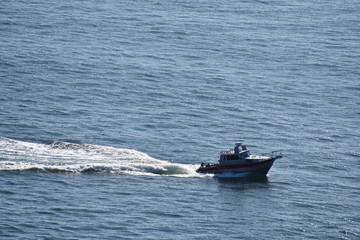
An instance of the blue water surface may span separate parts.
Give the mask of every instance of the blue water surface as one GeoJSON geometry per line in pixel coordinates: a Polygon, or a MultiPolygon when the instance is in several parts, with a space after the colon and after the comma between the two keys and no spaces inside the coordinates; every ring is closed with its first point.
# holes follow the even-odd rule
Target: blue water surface
{"type": "Polygon", "coordinates": [[[327,1],[171,1],[43,1],[1,1],[0,13],[0,237],[4,239],[360,239],[359,199],[360,137],[360,1],[327,1]],[[266,178],[219,178],[194,172],[200,163],[216,161],[219,151],[231,148],[236,141],[243,141],[255,155],[282,149],[285,157],[276,161],[266,178]]]}

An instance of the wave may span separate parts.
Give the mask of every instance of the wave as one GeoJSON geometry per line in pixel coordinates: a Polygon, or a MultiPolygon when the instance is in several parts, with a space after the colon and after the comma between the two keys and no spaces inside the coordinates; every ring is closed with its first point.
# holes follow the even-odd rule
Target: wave
{"type": "Polygon", "coordinates": [[[0,171],[28,171],[58,173],[109,173],[139,175],[168,175],[182,177],[190,177],[201,176],[195,172],[197,165],[174,163],[164,160],[155,159],[144,153],[135,150],[122,148],[117,148],[106,146],[87,144],[80,144],[65,142],[53,142],[49,144],[32,143],[0,137],[0,171]]]}

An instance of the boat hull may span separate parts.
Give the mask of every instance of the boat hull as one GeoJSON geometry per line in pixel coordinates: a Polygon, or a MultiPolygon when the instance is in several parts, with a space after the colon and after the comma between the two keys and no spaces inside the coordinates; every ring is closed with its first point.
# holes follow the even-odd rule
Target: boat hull
{"type": "Polygon", "coordinates": [[[221,165],[219,164],[207,166],[203,166],[198,169],[197,168],[197,172],[202,173],[209,173],[213,174],[226,173],[247,173],[254,174],[267,175],[274,162],[277,158],[273,158],[259,162],[247,163],[238,164],[226,165],[221,165]]]}

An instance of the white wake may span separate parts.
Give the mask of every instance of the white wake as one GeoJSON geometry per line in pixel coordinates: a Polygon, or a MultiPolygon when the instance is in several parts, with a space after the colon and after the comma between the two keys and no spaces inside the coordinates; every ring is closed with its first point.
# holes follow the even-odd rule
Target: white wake
{"type": "Polygon", "coordinates": [[[182,177],[192,177],[201,176],[195,172],[197,165],[175,163],[168,161],[155,159],[144,153],[135,150],[97,145],[85,144],[77,144],[65,142],[54,142],[50,144],[43,144],[26,142],[0,137],[0,171],[34,171],[57,172],[84,173],[110,173],[140,175],[168,175],[182,177]]]}

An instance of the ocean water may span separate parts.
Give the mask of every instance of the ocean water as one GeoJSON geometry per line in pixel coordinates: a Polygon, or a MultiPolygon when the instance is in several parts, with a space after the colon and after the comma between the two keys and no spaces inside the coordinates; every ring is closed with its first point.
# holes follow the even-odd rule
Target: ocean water
{"type": "Polygon", "coordinates": [[[334,1],[249,1],[187,1],[129,0],[119,1],[55,1],[1,1],[0,20],[0,239],[360,239],[360,146],[360,2],[356,0],[334,1]],[[243,141],[255,155],[282,149],[285,157],[275,162],[267,177],[250,177],[243,175],[202,175],[195,172],[201,162],[217,161],[219,151],[230,149],[236,141],[243,141]]]}

